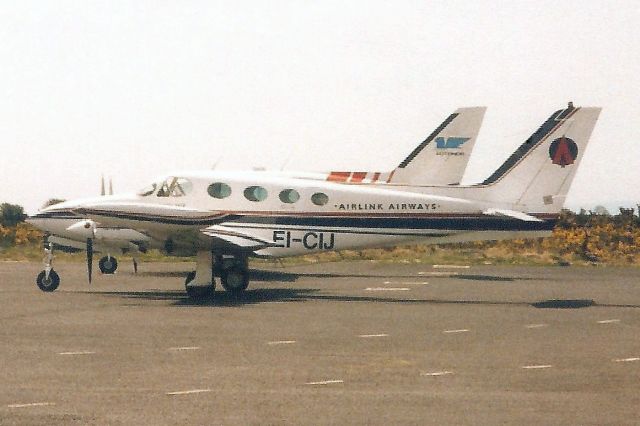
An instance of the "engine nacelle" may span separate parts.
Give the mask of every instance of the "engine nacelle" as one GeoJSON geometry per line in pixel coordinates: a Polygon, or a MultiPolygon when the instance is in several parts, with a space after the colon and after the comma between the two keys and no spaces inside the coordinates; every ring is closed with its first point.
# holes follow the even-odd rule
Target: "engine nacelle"
{"type": "Polygon", "coordinates": [[[96,238],[96,233],[97,225],[94,221],[89,219],[85,219],[77,222],[67,228],[66,230],[71,233],[80,238],[85,238],[83,239],[92,238],[96,238]]]}

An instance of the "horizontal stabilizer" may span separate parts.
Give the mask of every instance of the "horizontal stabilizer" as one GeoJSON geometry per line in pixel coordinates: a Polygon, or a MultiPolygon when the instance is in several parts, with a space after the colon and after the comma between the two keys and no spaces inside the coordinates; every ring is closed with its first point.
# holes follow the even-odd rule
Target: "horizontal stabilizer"
{"type": "Polygon", "coordinates": [[[512,210],[491,208],[484,211],[483,210],[483,214],[492,216],[496,216],[509,217],[529,222],[542,222],[542,220],[540,219],[522,212],[512,210]]]}
{"type": "Polygon", "coordinates": [[[240,249],[252,251],[265,248],[273,245],[273,243],[264,240],[247,233],[242,233],[220,225],[214,225],[201,230],[202,233],[208,236],[220,239],[240,249]]]}

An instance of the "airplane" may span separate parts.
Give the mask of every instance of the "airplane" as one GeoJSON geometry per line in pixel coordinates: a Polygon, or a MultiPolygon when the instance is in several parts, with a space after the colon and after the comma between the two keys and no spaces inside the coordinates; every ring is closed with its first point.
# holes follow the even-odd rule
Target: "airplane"
{"type": "MultiPolygon", "coordinates": [[[[299,178],[313,180],[330,180],[362,183],[383,181],[393,183],[411,183],[413,179],[419,179],[437,185],[458,184],[462,178],[476,141],[487,107],[466,107],[457,109],[451,114],[394,169],[389,172],[314,172],[269,171],[269,175],[277,174],[282,177],[299,178]],[[408,161],[417,157],[416,161],[408,161]]],[[[114,274],[119,264],[113,253],[133,253],[134,273],[138,268],[137,255],[146,252],[149,246],[158,246],[157,242],[153,245],[149,236],[129,228],[104,226],[98,225],[91,249],[93,253],[97,252],[106,253],[99,261],[98,265],[102,274],[114,274]]],[[[29,222],[45,231],[47,249],[60,248],[66,249],[85,250],[87,246],[85,236],[80,224],[87,219],[59,205],[55,208],[43,210],[37,215],[30,218],[29,222]]],[[[101,180],[101,197],[106,196],[104,175],[101,180]]],[[[109,196],[113,196],[113,185],[109,179],[109,196]]]]}
{"type": "MultiPolygon", "coordinates": [[[[102,238],[94,245],[93,250],[95,252],[105,253],[105,256],[101,257],[98,264],[101,273],[106,274],[114,274],[118,267],[118,262],[116,257],[111,254],[116,252],[125,253],[134,253],[133,262],[134,270],[137,274],[138,264],[135,254],[140,254],[140,247],[131,244],[129,240],[122,238],[123,234],[121,230],[114,232],[114,230],[101,230],[102,238]]],[[[56,248],[64,250],[79,251],[86,250],[86,242],[74,239],[75,233],[72,231],[60,231],[56,234],[52,234],[46,230],[46,241],[56,248]]],[[[108,194],[106,189],[104,176],[102,176],[100,186],[100,196],[113,196],[113,186],[112,179],[109,179],[108,194]]],[[[68,222],[72,224],[78,221],[77,217],[66,219],[59,216],[54,224],[59,225],[68,222]]],[[[55,226],[56,231],[60,226],[55,226]]]]}
{"type": "MultiPolygon", "coordinates": [[[[389,179],[372,181],[337,180],[330,175],[323,180],[265,172],[234,172],[210,171],[175,173],[155,182],[139,194],[76,200],[52,206],[29,219],[35,225],[51,218],[71,216],[85,218],[68,227],[86,240],[88,276],[91,276],[93,244],[102,229],[122,229],[139,234],[130,236],[132,244],[143,244],[172,251],[178,247],[190,247],[196,250],[196,270],[187,275],[185,286],[188,296],[195,299],[213,297],[215,287],[215,275],[219,275],[223,289],[239,296],[249,285],[248,257],[281,257],[336,250],[357,249],[420,242],[430,244],[549,236],[555,225],[601,110],[595,107],[575,107],[570,102],[567,108],[556,111],[485,180],[475,185],[431,185],[416,178],[409,183],[389,179]]],[[[59,286],[59,278],[47,257],[44,270],[38,275],[37,284],[42,291],[53,291],[59,286]]],[[[420,152],[415,156],[408,156],[403,165],[420,173],[420,152]]],[[[445,140],[436,145],[449,150],[449,141],[445,140]]]]}

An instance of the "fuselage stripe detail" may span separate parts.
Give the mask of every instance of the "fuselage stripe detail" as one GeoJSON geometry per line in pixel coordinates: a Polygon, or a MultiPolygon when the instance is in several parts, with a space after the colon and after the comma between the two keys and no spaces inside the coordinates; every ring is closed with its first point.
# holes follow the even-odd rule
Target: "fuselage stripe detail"
{"type": "Polygon", "coordinates": [[[454,113],[449,116],[417,147],[406,157],[406,159],[399,164],[398,168],[405,168],[425,147],[440,133],[460,114],[454,113]]]}
{"type": "Polygon", "coordinates": [[[424,229],[445,230],[552,230],[558,219],[549,219],[539,222],[524,222],[517,219],[470,214],[460,215],[453,214],[405,215],[350,215],[344,214],[320,216],[311,214],[307,216],[298,214],[294,215],[276,214],[271,215],[260,212],[249,214],[237,213],[233,215],[222,213],[206,217],[190,218],[106,211],[86,209],[81,212],[87,214],[129,220],[180,225],[209,225],[227,223],[250,223],[280,225],[295,225],[305,227],[341,227],[359,229],[409,229],[420,230],[424,229]]]}

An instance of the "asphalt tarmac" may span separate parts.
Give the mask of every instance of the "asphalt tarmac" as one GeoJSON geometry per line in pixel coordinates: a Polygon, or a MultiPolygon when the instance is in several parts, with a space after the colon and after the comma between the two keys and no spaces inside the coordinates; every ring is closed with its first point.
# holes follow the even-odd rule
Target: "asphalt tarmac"
{"type": "Polygon", "coordinates": [[[453,424],[640,425],[640,269],[588,267],[437,267],[422,264],[338,263],[289,267],[262,267],[252,272],[252,282],[246,296],[237,301],[219,291],[214,303],[196,304],[183,293],[184,276],[192,264],[142,264],[136,277],[122,261],[117,275],[97,275],[89,287],[82,264],[56,264],[63,283],[56,292],[47,294],[37,289],[34,280],[41,267],[36,263],[0,263],[0,424],[198,425],[211,424],[453,424]]]}

